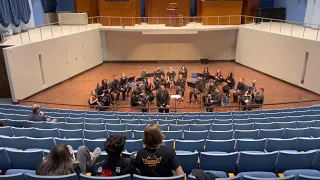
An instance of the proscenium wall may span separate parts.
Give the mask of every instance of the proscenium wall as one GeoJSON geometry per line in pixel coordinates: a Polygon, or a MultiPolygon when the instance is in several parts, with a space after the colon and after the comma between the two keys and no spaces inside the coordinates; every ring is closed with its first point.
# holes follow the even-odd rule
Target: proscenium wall
{"type": "MultiPolygon", "coordinates": [[[[299,38],[273,33],[240,27],[238,35],[237,48],[236,62],[252,68],[282,80],[320,94],[319,76],[319,71],[320,63],[319,59],[320,55],[320,42],[317,41],[299,38]],[[309,56],[305,76],[304,84],[301,84],[302,75],[305,59],[306,52],[309,52],[309,56]]],[[[277,88],[276,86],[274,87],[267,87],[270,88],[277,88]]]]}
{"type": "Polygon", "coordinates": [[[114,61],[155,60],[198,60],[202,58],[206,58],[212,60],[234,60],[236,55],[236,45],[238,30],[215,30],[213,31],[201,31],[197,34],[160,34],[162,35],[143,34],[140,32],[107,31],[105,31],[105,46],[103,51],[105,51],[106,57],[104,57],[104,61],[114,61]]]}
{"type": "MultiPolygon", "coordinates": [[[[41,91],[76,75],[102,63],[102,57],[100,33],[99,29],[95,29],[69,35],[54,38],[24,45],[11,47],[4,49],[5,59],[13,102],[23,99],[41,91]],[[42,63],[40,63],[39,56],[40,54],[42,63]]],[[[76,89],[71,89],[69,90],[76,91],[76,89]]]]}

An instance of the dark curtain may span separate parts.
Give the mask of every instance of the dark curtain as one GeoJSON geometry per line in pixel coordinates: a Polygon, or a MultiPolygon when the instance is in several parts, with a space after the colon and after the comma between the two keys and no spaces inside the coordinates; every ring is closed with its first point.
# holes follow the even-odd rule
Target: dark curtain
{"type": "Polygon", "coordinates": [[[17,1],[19,0],[9,0],[10,8],[12,17],[12,21],[11,22],[14,26],[18,27],[20,25],[21,21],[19,14],[19,10],[17,9],[19,9],[17,1]]]}
{"type": "Polygon", "coordinates": [[[140,0],[140,15],[141,17],[145,17],[145,0],[140,0]]]}
{"type": "Polygon", "coordinates": [[[29,22],[31,15],[31,11],[28,0],[16,0],[18,4],[18,8],[19,16],[22,22],[26,24],[29,22]]]}
{"type": "Polygon", "coordinates": [[[57,1],[55,0],[41,0],[42,6],[44,10],[45,13],[56,12],[57,5],[57,1]]]}
{"type": "Polygon", "coordinates": [[[190,16],[196,16],[197,14],[196,10],[197,11],[196,3],[197,4],[196,0],[189,0],[191,1],[190,4],[191,2],[190,11],[190,16]]]}
{"type": "Polygon", "coordinates": [[[11,12],[9,0],[0,0],[0,24],[5,27],[8,27],[11,22],[12,16],[11,17],[11,12]]]}

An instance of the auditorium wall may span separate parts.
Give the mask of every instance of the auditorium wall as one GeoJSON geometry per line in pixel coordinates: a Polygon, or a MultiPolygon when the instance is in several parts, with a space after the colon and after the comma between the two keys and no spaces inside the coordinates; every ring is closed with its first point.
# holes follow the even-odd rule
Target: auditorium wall
{"type": "MultiPolygon", "coordinates": [[[[89,69],[102,63],[102,58],[100,32],[99,28],[91,30],[41,41],[23,45],[11,47],[4,49],[4,53],[10,86],[12,99],[14,101],[23,99],[59,83],[89,69]]],[[[70,91],[76,92],[77,90],[70,87],[70,91]]]]}
{"type": "MultiPolygon", "coordinates": [[[[318,41],[311,40],[287,36],[279,34],[245,28],[240,27],[238,35],[237,46],[236,62],[252,68],[282,80],[320,94],[319,77],[319,71],[320,63],[319,59],[320,55],[320,42],[318,41]],[[309,56],[305,76],[304,84],[301,84],[302,75],[304,67],[306,51],[309,52],[309,56]]],[[[276,86],[271,88],[277,88],[276,86]]]]}
{"type": "Polygon", "coordinates": [[[104,61],[117,61],[152,60],[156,61],[163,60],[198,60],[202,58],[207,58],[211,60],[234,60],[236,52],[236,43],[238,30],[217,30],[215,31],[201,31],[197,34],[160,34],[155,35],[151,34],[142,34],[141,32],[105,31],[105,44],[106,57],[104,57],[104,61]]]}

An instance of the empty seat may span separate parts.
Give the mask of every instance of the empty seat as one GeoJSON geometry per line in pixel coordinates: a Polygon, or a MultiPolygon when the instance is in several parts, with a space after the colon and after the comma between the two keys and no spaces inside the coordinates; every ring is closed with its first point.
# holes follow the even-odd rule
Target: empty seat
{"type": "MultiPolygon", "coordinates": [[[[264,123],[264,122],[265,119],[269,120],[267,119],[269,118],[265,118],[265,116],[266,115],[262,113],[256,114],[252,114],[252,113],[248,116],[252,119],[256,119],[259,121],[259,120],[263,121],[263,122],[260,123],[264,123]]],[[[253,120],[251,121],[254,122],[253,120]]]]}
{"type": "Polygon", "coordinates": [[[108,130],[119,131],[123,131],[127,130],[126,124],[106,124],[106,129],[108,130]]]}
{"type": "Polygon", "coordinates": [[[247,114],[234,114],[233,117],[234,120],[238,119],[242,119],[242,120],[250,118],[249,117],[249,115],[247,114]]]}
{"type": "Polygon", "coordinates": [[[298,138],[286,139],[270,138],[267,140],[266,147],[266,151],[271,152],[275,151],[294,150],[297,139],[298,138]]]}
{"type": "Polygon", "coordinates": [[[162,132],[164,135],[166,140],[171,139],[182,139],[182,131],[162,131],[162,132]]]}
{"type": "Polygon", "coordinates": [[[233,128],[233,129],[238,130],[252,130],[253,128],[253,123],[243,124],[236,124],[234,121],[233,128]]]}
{"type": "Polygon", "coordinates": [[[184,117],[183,115],[183,120],[192,120],[199,119],[199,116],[197,116],[185,115],[184,117]]]}
{"type": "Polygon", "coordinates": [[[198,120],[200,119],[196,120],[193,122],[196,124],[212,124],[213,120],[198,120]]]}
{"type": "Polygon", "coordinates": [[[55,128],[59,129],[63,129],[64,128],[66,123],[62,122],[57,122],[59,123],[45,123],[47,124],[47,128],[50,129],[55,129],[55,128]]]}
{"type": "Polygon", "coordinates": [[[295,128],[295,122],[276,122],[275,125],[275,129],[288,128],[295,128]]]}
{"type": "Polygon", "coordinates": [[[211,124],[191,124],[190,127],[190,131],[206,131],[210,130],[211,126],[211,124]]]}
{"type": "Polygon", "coordinates": [[[157,124],[157,119],[151,119],[149,120],[139,120],[140,124],[157,124]]]}
{"type": "Polygon", "coordinates": [[[121,122],[121,124],[139,124],[140,123],[138,119],[134,119],[128,120],[122,119],[121,122]]]}
{"type": "Polygon", "coordinates": [[[282,138],[283,133],[283,129],[260,129],[259,133],[258,138],[282,138]]]}
{"type": "Polygon", "coordinates": [[[233,137],[234,131],[232,130],[228,131],[209,131],[209,137],[207,137],[211,140],[225,140],[232,139],[233,137]]]}
{"type": "Polygon", "coordinates": [[[98,114],[85,114],[85,118],[90,119],[100,119],[101,117],[101,115],[97,113],[98,114]]]}
{"type": "Polygon", "coordinates": [[[99,147],[101,150],[102,151],[106,150],[105,149],[104,144],[105,140],[99,139],[92,140],[86,139],[84,139],[84,144],[92,153],[95,149],[95,148],[99,147]]]}
{"type": "Polygon", "coordinates": [[[232,121],[234,122],[232,123],[237,124],[247,124],[251,123],[251,120],[249,119],[237,119],[232,121]]]}
{"type": "Polygon", "coordinates": [[[9,158],[10,158],[11,164],[13,169],[22,169],[35,170],[38,165],[42,162],[44,156],[42,151],[41,150],[29,151],[21,151],[11,150],[7,149],[6,152],[9,158]]]}
{"type": "Polygon", "coordinates": [[[167,116],[167,120],[182,120],[183,116],[182,118],[182,115],[173,115],[171,116],[167,116]]]}
{"type": "Polygon", "coordinates": [[[210,139],[206,140],[205,149],[206,152],[224,152],[229,153],[234,152],[235,140],[236,139],[222,140],[208,140],[210,139]]]}
{"type": "Polygon", "coordinates": [[[47,127],[47,124],[49,123],[41,122],[27,121],[27,125],[28,127],[32,127],[41,129],[45,129],[49,128],[49,129],[51,128],[47,127]]]}
{"type": "Polygon", "coordinates": [[[254,123],[269,123],[269,118],[251,118],[251,122],[254,123]]]}
{"type": "Polygon", "coordinates": [[[205,131],[184,131],[184,139],[187,140],[194,140],[207,139],[208,135],[208,131],[207,130],[205,131]]]}
{"type": "Polygon", "coordinates": [[[108,130],[108,134],[109,136],[114,135],[119,135],[126,136],[127,139],[130,140],[128,139],[133,139],[132,136],[132,131],[130,130],[122,131],[118,131],[108,130]]]}
{"type": "Polygon", "coordinates": [[[27,127],[28,123],[27,124],[27,120],[11,120],[9,119],[7,120],[10,125],[10,126],[14,127],[18,127],[22,128],[27,127]]]}
{"type": "MultiPolygon", "coordinates": [[[[72,121],[73,118],[75,121],[78,119],[79,120],[80,118],[82,122],[85,115],[84,113],[69,113],[69,117],[66,117],[66,121],[68,122],[68,119],[71,118],[71,121],[72,121]]],[[[76,122],[69,122],[72,123],[76,123],[76,122]]]]}
{"type": "Polygon", "coordinates": [[[282,117],[280,113],[265,113],[265,117],[270,117],[268,118],[274,117],[279,118],[277,117],[282,117]]]}
{"type": "Polygon", "coordinates": [[[14,173],[16,174],[2,175],[0,176],[0,180],[25,180],[25,175],[22,173],[14,173]]]}
{"type": "Polygon", "coordinates": [[[298,138],[295,148],[298,151],[303,151],[316,150],[320,149],[320,138],[298,138]]]}
{"type": "Polygon", "coordinates": [[[309,129],[308,136],[316,138],[320,137],[320,128],[312,127],[309,129]]]}
{"type": "Polygon", "coordinates": [[[254,123],[254,129],[274,129],[274,123],[254,123]]]}
{"type": "Polygon", "coordinates": [[[216,119],[221,120],[233,119],[232,116],[233,115],[216,115],[216,119]]]}
{"type": "Polygon", "coordinates": [[[169,124],[169,131],[180,131],[189,130],[190,126],[189,124],[177,125],[169,124]]]}
{"type": "Polygon", "coordinates": [[[124,150],[131,153],[134,152],[138,151],[139,149],[143,148],[143,143],[141,139],[137,140],[126,140],[126,142],[124,146],[124,150]]]}
{"type": "Polygon", "coordinates": [[[108,135],[108,134],[107,130],[85,130],[83,131],[84,135],[84,138],[89,139],[107,139],[108,135]]]}
{"type": "Polygon", "coordinates": [[[175,142],[176,144],[175,149],[177,150],[188,151],[195,152],[193,151],[202,152],[204,148],[205,140],[203,139],[201,140],[176,140],[175,142]]]}
{"type": "Polygon", "coordinates": [[[176,120],[158,120],[158,124],[160,125],[167,124],[176,124],[176,120]]]}
{"type": "MultiPolygon", "coordinates": [[[[317,151],[305,152],[301,152],[297,153],[293,152],[282,152],[280,151],[279,153],[277,162],[275,168],[275,172],[278,173],[284,173],[285,176],[291,175],[293,173],[291,172],[287,174],[286,175],[285,171],[290,170],[297,170],[300,172],[304,169],[311,169],[313,162],[316,156],[317,151]]],[[[298,173],[301,174],[303,173],[298,173]]]]}
{"type": "Polygon", "coordinates": [[[134,115],[134,119],[145,120],[149,120],[150,119],[149,115],[134,115]]]}
{"type": "Polygon", "coordinates": [[[259,152],[264,152],[265,145],[266,143],[266,139],[251,140],[249,139],[239,139],[236,141],[235,150],[236,151],[246,151],[254,153],[259,152]]]}
{"type": "Polygon", "coordinates": [[[22,136],[35,137],[35,133],[34,128],[22,128],[12,127],[12,131],[15,136],[17,137],[22,136]]]}
{"type": "Polygon", "coordinates": [[[82,122],[80,123],[66,123],[64,127],[63,128],[63,129],[74,130],[80,129],[84,129],[84,126],[82,122]]]}
{"type": "Polygon", "coordinates": [[[26,120],[27,121],[28,119],[28,115],[15,114],[14,117],[13,121],[14,120],[26,120]]]}
{"type": "Polygon", "coordinates": [[[38,149],[43,150],[41,149],[50,150],[55,146],[55,142],[53,138],[52,137],[42,138],[31,138],[27,137],[27,141],[29,145],[29,149],[27,150],[32,149],[38,149]]]}
{"type": "Polygon", "coordinates": [[[210,113],[213,115],[205,115],[207,114],[203,115],[200,115],[198,119],[202,121],[203,119],[203,121],[207,121],[210,120],[211,122],[215,119],[216,115],[214,113],[210,113]]]}
{"type": "Polygon", "coordinates": [[[10,137],[0,136],[0,148],[1,146],[4,147],[20,149],[25,150],[23,149],[28,149],[29,147],[29,145],[25,137],[10,137]]]}
{"type": "Polygon", "coordinates": [[[177,120],[177,123],[178,125],[181,124],[179,125],[184,124],[194,124],[194,120],[177,120]]]}
{"type": "Polygon", "coordinates": [[[11,127],[0,127],[0,135],[7,136],[14,136],[13,131],[12,133],[11,127]]]}
{"type": "Polygon", "coordinates": [[[166,119],[166,115],[150,115],[150,119],[155,119],[156,120],[161,119],[165,120],[166,119]]]}
{"type": "Polygon", "coordinates": [[[176,151],[177,157],[178,158],[182,168],[184,172],[184,173],[189,174],[193,171],[191,170],[198,168],[198,160],[199,152],[182,152],[176,151]]]}
{"type": "Polygon", "coordinates": [[[75,130],[71,130],[59,129],[60,137],[63,138],[81,138],[85,137],[83,135],[83,130],[81,129],[75,130]]]}
{"type": "Polygon", "coordinates": [[[164,131],[168,131],[168,124],[161,124],[163,125],[159,125],[157,126],[161,129],[160,130],[164,131]]]}
{"type": "Polygon", "coordinates": [[[83,146],[84,144],[83,139],[78,138],[68,139],[55,138],[56,143],[57,145],[60,144],[68,145],[72,146],[73,150],[76,151],[77,151],[78,147],[83,146]]]}
{"type": "Polygon", "coordinates": [[[304,121],[305,120],[305,116],[303,115],[299,116],[289,116],[287,117],[288,121],[288,122],[299,121],[304,121]]]}
{"type": "Polygon", "coordinates": [[[278,153],[279,152],[265,153],[256,153],[241,152],[239,153],[238,170],[238,174],[239,176],[250,175],[254,175],[255,177],[264,178],[276,178],[277,176],[273,171],[277,159],[278,153]]]}
{"type": "MultiPolygon", "coordinates": [[[[114,119],[112,120],[117,119],[119,118],[115,115],[109,115],[101,114],[101,118],[104,119],[114,119]]],[[[119,120],[120,122],[120,119],[119,120]]]]}
{"type": "Polygon", "coordinates": [[[83,123],[83,118],[81,117],[67,117],[66,120],[67,123],[83,123]]]}
{"type": "Polygon", "coordinates": [[[235,130],[234,133],[234,138],[237,139],[257,139],[258,137],[259,130],[235,130]]]}
{"type": "Polygon", "coordinates": [[[144,131],[142,131],[134,130],[133,133],[134,139],[142,139],[144,135],[144,131]]]}
{"type": "Polygon", "coordinates": [[[130,130],[135,130],[144,131],[144,130],[147,125],[148,124],[127,124],[127,129],[130,130]]]}
{"type": "Polygon", "coordinates": [[[288,117],[269,117],[269,122],[274,122],[283,123],[288,121],[287,118],[288,117]]]}
{"type": "Polygon", "coordinates": [[[213,120],[213,124],[224,124],[222,125],[228,124],[232,124],[233,122],[233,120],[231,119],[227,120],[213,120]]]}
{"type": "Polygon", "coordinates": [[[238,153],[220,154],[215,154],[208,152],[201,152],[200,157],[200,164],[199,168],[209,172],[213,174],[218,178],[228,178],[227,173],[235,173],[236,167],[236,163],[238,155],[238,153]]]}
{"type": "Polygon", "coordinates": [[[306,115],[305,118],[306,121],[319,120],[320,120],[320,114],[316,114],[318,115],[306,115]]]}
{"type": "Polygon", "coordinates": [[[84,126],[86,130],[105,130],[106,129],[105,124],[101,123],[85,123],[84,126]]]}
{"type": "Polygon", "coordinates": [[[174,141],[176,140],[172,139],[168,139],[170,140],[163,140],[165,146],[172,148],[174,148],[174,141]]]}
{"type": "Polygon", "coordinates": [[[309,128],[302,128],[296,129],[286,128],[284,131],[283,136],[282,138],[286,139],[290,138],[299,137],[307,137],[307,134],[309,130],[309,128]]]}
{"type": "Polygon", "coordinates": [[[313,127],[320,127],[320,120],[316,120],[313,125],[313,127]]]}
{"type": "MultiPolygon", "coordinates": [[[[122,180],[131,180],[131,175],[129,174],[120,176],[112,177],[108,177],[104,179],[115,180],[113,179],[122,180]]],[[[97,178],[98,177],[92,176],[87,176],[84,174],[80,174],[80,180],[96,180],[97,178]]],[[[76,179],[69,179],[72,180],[78,180],[77,176],[76,179]]],[[[98,178],[100,179],[101,179],[103,178],[98,178]]]]}
{"type": "Polygon", "coordinates": [[[84,118],[84,123],[103,123],[101,118],[95,118],[97,119],[91,118],[84,118]]]}
{"type": "Polygon", "coordinates": [[[40,129],[36,128],[34,129],[36,137],[40,138],[51,137],[60,137],[58,129],[54,128],[56,129],[40,129]]]}
{"type": "MultiPolygon", "coordinates": [[[[134,174],[133,176],[133,180],[150,180],[150,178],[154,180],[184,180],[184,175],[175,176],[169,177],[152,177],[154,178],[142,176],[134,174]]],[[[127,178],[126,180],[128,180],[127,178]]]]}
{"type": "MultiPolygon", "coordinates": [[[[295,179],[296,180],[320,180],[320,177],[309,176],[300,174],[298,174],[295,179]]],[[[293,176],[295,175],[290,175],[293,176]]]]}
{"type": "Polygon", "coordinates": [[[102,119],[102,123],[107,124],[121,124],[121,120],[119,119],[102,119]]]}
{"type": "Polygon", "coordinates": [[[315,123],[315,121],[296,121],[296,127],[299,128],[306,128],[313,127],[313,126],[315,123]]]}
{"type": "Polygon", "coordinates": [[[216,131],[228,131],[233,129],[233,124],[212,124],[211,130],[216,131]]]}
{"type": "Polygon", "coordinates": [[[78,176],[79,175],[75,174],[60,176],[39,176],[34,174],[28,173],[26,175],[26,179],[29,180],[46,180],[51,179],[66,180],[79,180],[78,176]]]}

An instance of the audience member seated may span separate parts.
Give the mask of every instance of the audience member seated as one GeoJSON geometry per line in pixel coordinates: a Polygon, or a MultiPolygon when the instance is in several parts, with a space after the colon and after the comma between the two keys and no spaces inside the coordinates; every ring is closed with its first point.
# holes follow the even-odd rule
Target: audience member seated
{"type": "Polygon", "coordinates": [[[96,160],[101,154],[101,148],[96,148],[92,154],[87,147],[83,146],[79,146],[77,153],[77,160],[75,158],[72,147],[68,145],[59,144],[54,147],[43,161],[42,163],[37,166],[36,173],[37,175],[48,176],[59,176],[71,174],[75,173],[79,174],[80,173],[86,173],[87,166],[93,166],[96,160]]]}
{"type": "Polygon", "coordinates": [[[157,177],[169,177],[174,175],[183,175],[184,172],[180,164],[174,149],[164,146],[163,142],[164,136],[161,131],[158,125],[149,125],[144,129],[144,134],[143,141],[145,148],[141,149],[137,152],[136,159],[136,167],[142,176],[157,177]]]}
{"type": "Polygon", "coordinates": [[[34,104],[32,107],[32,113],[29,114],[28,119],[30,121],[36,121],[51,122],[56,122],[56,120],[54,119],[49,118],[51,117],[46,117],[44,113],[41,111],[40,110],[40,106],[38,104],[34,104]]]}
{"type": "Polygon", "coordinates": [[[136,170],[132,160],[129,158],[121,157],[121,154],[124,149],[125,141],[126,143],[126,138],[125,136],[115,135],[116,136],[111,136],[106,140],[104,144],[105,150],[108,154],[107,159],[102,161],[98,163],[94,166],[93,174],[91,175],[98,176],[106,177],[109,176],[118,176],[128,174],[132,174],[136,172],[136,170]]]}

